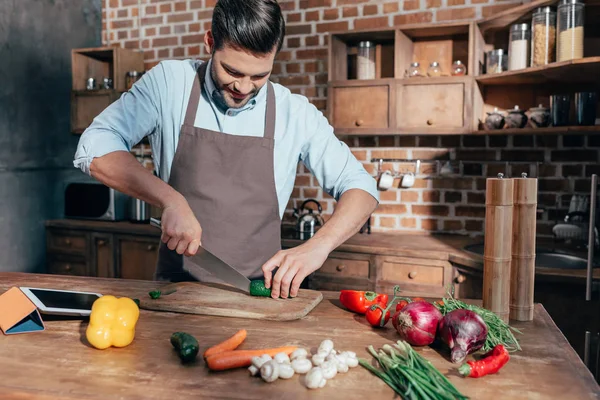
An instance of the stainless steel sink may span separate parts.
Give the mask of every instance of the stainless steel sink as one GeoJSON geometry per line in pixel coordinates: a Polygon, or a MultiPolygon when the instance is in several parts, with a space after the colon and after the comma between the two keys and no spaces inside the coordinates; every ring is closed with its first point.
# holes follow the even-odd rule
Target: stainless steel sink
{"type": "MultiPolygon", "coordinates": [[[[547,248],[536,247],[536,258],[535,263],[536,267],[556,269],[587,269],[587,260],[582,258],[557,252],[547,248]]],[[[484,244],[481,243],[465,246],[464,250],[473,253],[483,256],[484,252],[484,244]]]]}

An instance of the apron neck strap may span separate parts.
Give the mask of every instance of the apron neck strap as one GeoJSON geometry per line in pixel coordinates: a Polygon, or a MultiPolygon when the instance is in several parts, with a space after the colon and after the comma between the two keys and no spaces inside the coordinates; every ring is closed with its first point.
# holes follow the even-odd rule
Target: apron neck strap
{"type": "MultiPolygon", "coordinates": [[[[206,73],[208,62],[203,62],[199,68],[193,83],[192,89],[188,103],[184,121],[184,125],[194,126],[195,119],[201,94],[201,89],[204,85],[204,80],[206,73]]],[[[276,104],[273,86],[270,81],[267,81],[267,93],[265,119],[265,128],[264,137],[266,138],[273,139],[275,131],[276,109],[276,104]]]]}

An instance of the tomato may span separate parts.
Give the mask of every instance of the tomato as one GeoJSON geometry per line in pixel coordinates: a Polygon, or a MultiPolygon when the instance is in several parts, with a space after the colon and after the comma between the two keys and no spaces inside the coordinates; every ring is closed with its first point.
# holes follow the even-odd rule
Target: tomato
{"type": "Polygon", "coordinates": [[[400,311],[403,308],[408,304],[409,304],[408,301],[404,300],[402,300],[398,302],[396,306],[396,311],[400,311]]]}
{"type": "Polygon", "coordinates": [[[390,318],[390,313],[389,309],[386,313],[385,318],[381,326],[384,305],[378,304],[372,306],[367,310],[366,314],[366,318],[370,325],[374,327],[380,327],[385,326],[388,322],[390,318]]]}

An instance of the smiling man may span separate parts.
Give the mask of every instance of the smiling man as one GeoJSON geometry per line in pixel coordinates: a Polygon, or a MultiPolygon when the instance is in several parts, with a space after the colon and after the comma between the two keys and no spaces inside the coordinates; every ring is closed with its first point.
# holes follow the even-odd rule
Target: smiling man
{"type": "MultiPolygon", "coordinates": [[[[311,273],[320,268],[330,252],[358,231],[377,205],[378,197],[375,181],[354,157],[347,146],[336,138],[326,118],[305,98],[269,81],[274,60],[283,43],[286,24],[276,0],[218,0],[213,12],[212,28],[205,36],[206,51],[211,55],[210,61],[184,60],[163,61],[146,73],[131,89],[99,115],[81,137],[75,157],[74,165],[112,188],[162,208],[162,234],[155,279],[177,281],[191,279],[183,270],[184,256],[194,255],[200,245],[251,279],[264,278],[274,297],[296,296],[301,283],[311,273]],[[281,250],[280,227],[282,217],[294,186],[297,165],[300,160],[311,171],[323,189],[338,201],[330,219],[311,239],[293,249],[281,250]],[[150,139],[157,177],[141,166],[129,151],[146,136],[150,139]]],[[[216,281],[208,272],[203,280],[216,281]]]]}

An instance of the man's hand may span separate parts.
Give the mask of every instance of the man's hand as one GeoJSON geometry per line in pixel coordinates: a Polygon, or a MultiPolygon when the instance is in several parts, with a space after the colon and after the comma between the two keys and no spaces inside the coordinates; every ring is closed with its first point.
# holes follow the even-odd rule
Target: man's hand
{"type": "Polygon", "coordinates": [[[175,250],[179,254],[184,254],[189,257],[196,253],[201,243],[201,238],[202,230],[200,225],[189,205],[185,199],[183,199],[176,203],[167,205],[164,209],[161,217],[162,233],[161,239],[167,246],[170,250],[175,250]]]}
{"type": "Polygon", "coordinates": [[[302,281],[310,274],[320,268],[330,253],[327,248],[317,242],[312,243],[308,243],[286,250],[282,250],[277,253],[261,267],[264,274],[266,288],[271,288],[271,298],[279,298],[280,294],[284,298],[297,296],[302,281]],[[276,267],[280,267],[272,279],[272,272],[276,267]]]}

